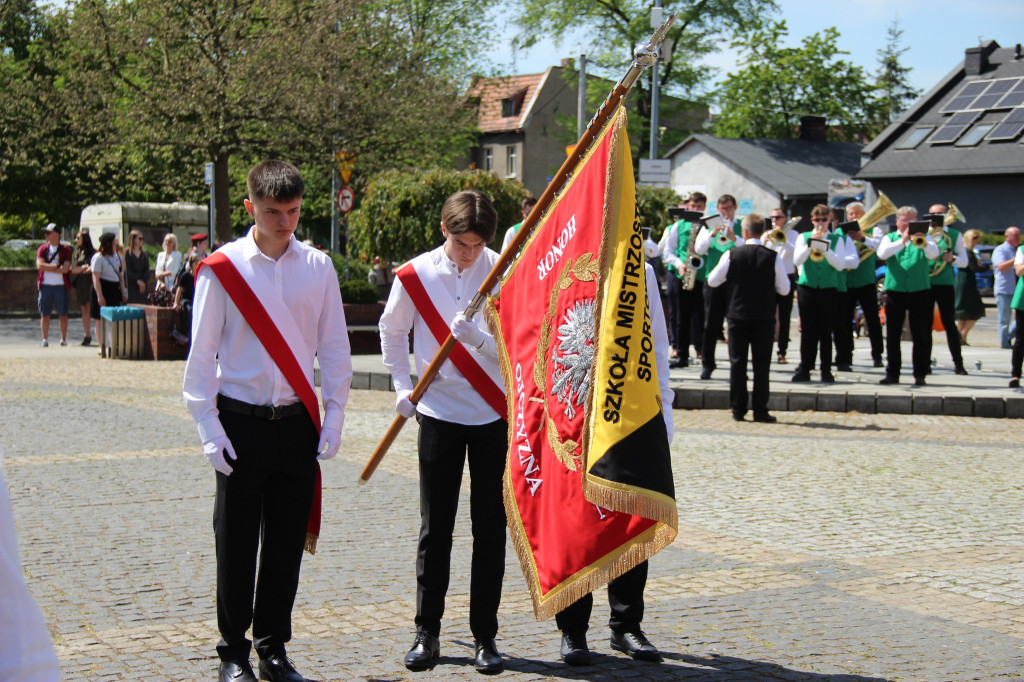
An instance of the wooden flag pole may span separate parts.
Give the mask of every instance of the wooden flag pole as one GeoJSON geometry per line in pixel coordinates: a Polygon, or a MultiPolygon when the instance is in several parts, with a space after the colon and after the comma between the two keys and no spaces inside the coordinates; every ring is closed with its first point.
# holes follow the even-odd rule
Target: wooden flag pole
{"type": "MultiPolygon", "coordinates": [[[[653,34],[647,46],[636,50],[631,66],[602,104],[571,152],[551,181],[512,240],[499,259],[464,312],[465,318],[470,319],[481,309],[487,296],[510,265],[555,196],[572,174],[594,140],[645,69],[653,65],[657,58],[657,48],[668,29],[674,22],[677,15],[672,14],[653,34]]],[[[409,398],[413,404],[418,403],[443,364],[455,347],[456,340],[450,333],[418,381],[409,398]]],[[[398,414],[360,474],[359,483],[364,485],[374,472],[407,420],[404,416],[398,414]]]]}

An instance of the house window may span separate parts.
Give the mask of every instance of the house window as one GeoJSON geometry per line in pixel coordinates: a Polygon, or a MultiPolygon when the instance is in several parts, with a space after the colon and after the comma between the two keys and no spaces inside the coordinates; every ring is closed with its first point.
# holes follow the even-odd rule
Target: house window
{"type": "Polygon", "coordinates": [[[502,117],[510,117],[516,115],[515,108],[515,100],[512,98],[506,98],[501,100],[502,110],[502,117]]]}
{"type": "Polygon", "coordinates": [[[935,128],[935,126],[926,126],[924,127],[918,127],[911,131],[902,141],[895,145],[895,149],[915,149],[935,128]]]}
{"type": "Polygon", "coordinates": [[[960,139],[955,142],[955,146],[962,147],[974,146],[978,145],[985,135],[995,127],[995,123],[987,123],[981,124],[979,123],[965,133],[960,139]]]}
{"type": "Polygon", "coordinates": [[[489,147],[485,147],[483,151],[483,158],[482,169],[485,171],[493,171],[493,148],[489,147]]]}
{"type": "Polygon", "coordinates": [[[517,173],[517,149],[516,145],[506,146],[506,175],[509,177],[516,177],[517,173]]]}

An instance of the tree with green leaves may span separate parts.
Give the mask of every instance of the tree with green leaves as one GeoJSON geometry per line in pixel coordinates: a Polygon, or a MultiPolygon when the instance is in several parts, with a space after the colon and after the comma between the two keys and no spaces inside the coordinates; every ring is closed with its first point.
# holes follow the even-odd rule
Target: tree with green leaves
{"type": "MultiPolygon", "coordinates": [[[[531,47],[542,37],[552,37],[557,43],[569,35],[583,32],[591,38],[586,57],[604,76],[618,78],[632,59],[633,49],[639,44],[646,44],[652,33],[650,25],[651,3],[639,0],[512,0],[512,18],[519,31],[514,40],[515,48],[531,47]]],[[[678,13],[678,18],[667,34],[658,71],[658,82],[662,92],[685,98],[710,81],[712,70],[701,63],[703,58],[727,44],[731,36],[758,26],[777,6],[774,0],[666,0],[663,14],[678,13]]],[[[635,152],[644,157],[649,156],[651,115],[650,76],[646,75],[635,86],[631,99],[635,100],[638,114],[631,122],[630,133],[635,152]]],[[[680,128],[667,131],[659,147],[673,146],[692,131],[680,128]]],[[[687,111],[662,111],[660,117],[684,117],[687,111]]],[[[602,99],[608,92],[601,91],[595,96],[602,99]]]]}
{"type": "Polygon", "coordinates": [[[909,48],[901,47],[903,31],[899,27],[899,22],[895,19],[888,27],[886,46],[876,52],[879,66],[876,76],[875,83],[879,96],[883,118],[880,122],[883,127],[897,119],[920,95],[920,91],[910,86],[909,75],[913,68],[902,65],[901,57],[909,48]]]}
{"type": "Polygon", "coordinates": [[[789,32],[784,21],[773,21],[744,34],[733,44],[744,51],[739,70],[729,74],[715,94],[722,111],[714,125],[714,133],[719,137],[750,138],[793,138],[798,136],[800,116],[815,115],[826,117],[830,138],[848,140],[869,139],[879,132],[879,103],[874,94],[874,88],[863,68],[841,58],[845,53],[836,46],[841,33],[833,27],[806,37],[795,47],[783,46],[789,32]]]}

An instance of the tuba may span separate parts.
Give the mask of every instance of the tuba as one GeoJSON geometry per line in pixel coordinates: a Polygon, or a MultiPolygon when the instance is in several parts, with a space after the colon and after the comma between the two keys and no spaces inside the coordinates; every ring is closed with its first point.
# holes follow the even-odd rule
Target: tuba
{"type": "Polygon", "coordinates": [[[966,218],[956,205],[950,202],[948,206],[948,210],[944,219],[944,225],[948,226],[956,222],[966,223],[966,218]]]}
{"type": "Polygon", "coordinates": [[[885,218],[896,213],[898,208],[895,205],[883,192],[878,191],[878,200],[858,221],[861,231],[866,231],[885,218]]]}

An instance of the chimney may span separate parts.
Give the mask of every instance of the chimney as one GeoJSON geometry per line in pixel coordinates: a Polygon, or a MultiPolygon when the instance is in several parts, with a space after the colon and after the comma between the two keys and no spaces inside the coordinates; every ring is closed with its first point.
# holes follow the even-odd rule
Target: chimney
{"type": "Polygon", "coordinates": [[[561,59],[560,65],[562,69],[569,71],[574,71],[574,58],[569,58],[565,58],[561,59]]]}
{"type": "Polygon", "coordinates": [[[966,76],[976,76],[981,74],[988,70],[989,64],[988,58],[995,49],[999,47],[993,39],[977,47],[973,47],[965,49],[964,71],[966,76]]]}
{"type": "Polygon", "coordinates": [[[827,134],[826,118],[821,116],[804,115],[800,118],[799,139],[805,140],[826,141],[827,134]]]}

